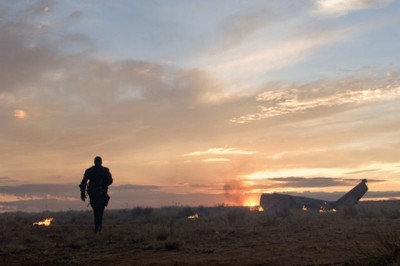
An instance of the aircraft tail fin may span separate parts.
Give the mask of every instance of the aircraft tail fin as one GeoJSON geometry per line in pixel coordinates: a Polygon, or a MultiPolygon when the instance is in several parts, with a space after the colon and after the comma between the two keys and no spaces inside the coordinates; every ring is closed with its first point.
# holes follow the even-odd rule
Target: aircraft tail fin
{"type": "Polygon", "coordinates": [[[337,207],[342,205],[347,206],[352,206],[358,203],[359,201],[364,195],[368,190],[368,188],[366,184],[367,183],[367,179],[363,179],[360,184],[359,184],[352,189],[336,201],[334,204],[337,207]]]}

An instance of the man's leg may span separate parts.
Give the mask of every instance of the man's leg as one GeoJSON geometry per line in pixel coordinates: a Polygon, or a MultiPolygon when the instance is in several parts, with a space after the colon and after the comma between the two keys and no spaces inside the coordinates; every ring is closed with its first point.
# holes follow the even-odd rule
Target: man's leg
{"type": "Polygon", "coordinates": [[[93,210],[94,218],[95,232],[96,234],[99,230],[99,204],[97,200],[93,199],[92,198],[90,203],[93,210]]]}
{"type": "Polygon", "coordinates": [[[102,201],[100,200],[96,200],[91,203],[94,213],[94,219],[95,229],[95,233],[100,232],[102,228],[102,223],[103,215],[105,207],[102,201]]]}
{"type": "Polygon", "coordinates": [[[105,207],[103,204],[99,204],[98,211],[98,221],[97,219],[98,223],[98,232],[101,232],[102,228],[102,223],[103,215],[105,207]]]}

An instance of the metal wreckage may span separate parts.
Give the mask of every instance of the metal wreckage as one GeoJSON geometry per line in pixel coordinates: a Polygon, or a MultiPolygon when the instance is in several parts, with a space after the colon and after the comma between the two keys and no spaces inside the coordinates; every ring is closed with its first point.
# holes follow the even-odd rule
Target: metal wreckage
{"type": "Polygon", "coordinates": [[[351,207],[358,203],[359,201],[364,195],[368,190],[367,184],[367,179],[363,179],[360,183],[336,201],[327,201],[305,197],[299,196],[293,196],[285,194],[273,193],[263,193],[260,198],[260,206],[266,211],[276,211],[288,209],[309,210],[317,210],[321,212],[328,211],[335,211],[338,209],[346,207],[351,207]]]}

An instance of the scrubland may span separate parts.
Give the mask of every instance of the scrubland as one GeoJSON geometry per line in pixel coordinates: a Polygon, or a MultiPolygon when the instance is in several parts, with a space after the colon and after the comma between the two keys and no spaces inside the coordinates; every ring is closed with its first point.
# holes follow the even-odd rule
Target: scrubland
{"type": "Polygon", "coordinates": [[[184,207],[180,206],[156,208],[137,207],[132,209],[114,210],[106,210],[103,223],[103,233],[93,234],[92,211],[45,212],[41,213],[0,213],[0,265],[199,265],[400,265],[400,201],[383,201],[381,202],[361,202],[356,207],[340,210],[335,213],[321,213],[309,211],[284,210],[273,214],[255,211],[245,207],[218,206],[214,207],[184,207]],[[50,217],[55,218],[49,227],[32,225],[33,223],[50,217]],[[198,218],[187,218],[196,214],[198,218]]]}

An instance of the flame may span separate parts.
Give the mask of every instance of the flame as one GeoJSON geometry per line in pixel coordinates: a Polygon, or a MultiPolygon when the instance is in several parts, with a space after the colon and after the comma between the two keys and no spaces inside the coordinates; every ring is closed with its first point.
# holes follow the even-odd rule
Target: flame
{"type": "Polygon", "coordinates": [[[257,211],[261,212],[265,210],[261,207],[263,206],[257,206],[259,205],[255,206],[249,206],[250,210],[253,211],[257,211]]]}
{"type": "Polygon", "coordinates": [[[336,211],[336,209],[332,208],[334,209],[326,209],[322,206],[321,205],[319,212],[320,213],[331,212],[335,213],[336,211]]]}
{"type": "Polygon", "coordinates": [[[303,204],[302,210],[304,211],[308,211],[308,208],[304,205],[303,204]]]}
{"type": "Polygon", "coordinates": [[[45,219],[43,221],[35,222],[34,221],[33,225],[42,226],[50,226],[52,221],[53,221],[53,218],[49,218],[45,219]]]}
{"type": "Polygon", "coordinates": [[[186,217],[189,219],[198,219],[199,217],[199,216],[197,213],[193,215],[186,217]]]}
{"type": "Polygon", "coordinates": [[[258,204],[259,203],[252,200],[247,200],[243,205],[243,206],[247,207],[252,211],[264,211],[262,207],[258,204]]]}

